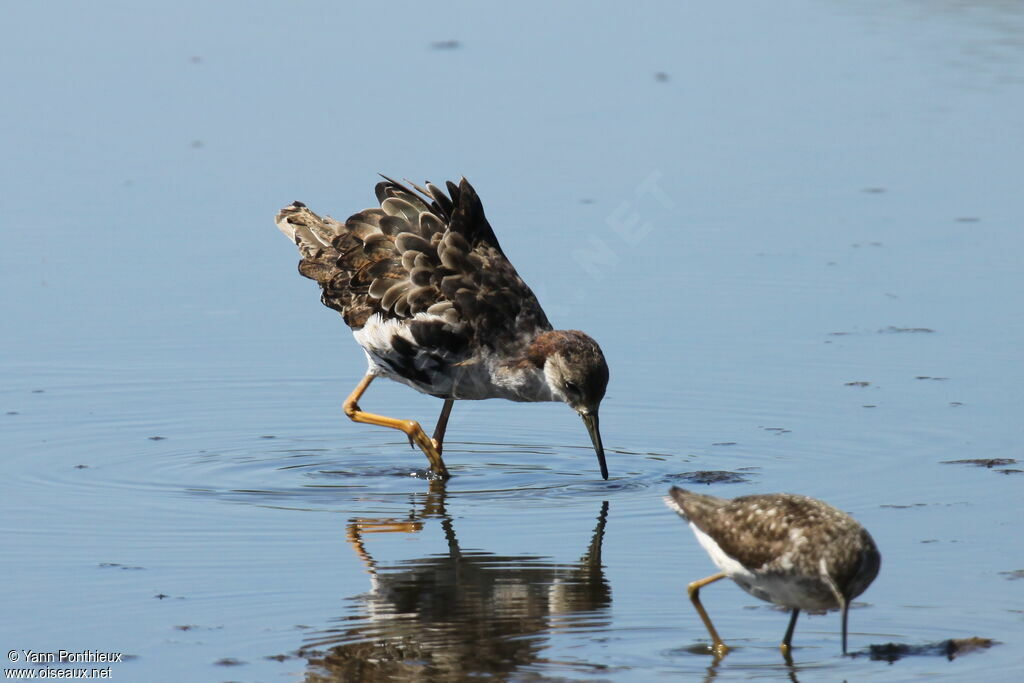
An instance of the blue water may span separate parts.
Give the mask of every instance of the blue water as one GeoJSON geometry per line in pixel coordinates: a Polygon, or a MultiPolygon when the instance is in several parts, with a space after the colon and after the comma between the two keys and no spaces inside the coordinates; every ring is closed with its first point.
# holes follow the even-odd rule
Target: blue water
{"type": "MultiPolygon", "coordinates": [[[[26,3],[8,8],[0,67],[6,85],[0,262],[0,533],[0,650],[123,652],[111,676],[121,681],[459,679],[483,673],[507,680],[647,680],[679,675],[719,680],[1015,680],[1024,664],[1021,417],[1024,404],[1020,147],[1024,126],[1024,10],[1010,3],[808,1],[785,3],[512,6],[300,3],[277,7],[240,3],[26,3]],[[295,273],[296,253],[272,225],[275,211],[295,199],[340,218],[371,203],[377,172],[415,180],[469,177],[482,197],[502,244],[557,326],[584,329],[602,344],[613,374],[601,418],[612,480],[601,482],[583,425],[562,405],[457,404],[444,454],[454,478],[443,488],[418,478],[427,461],[392,432],[347,422],[339,407],[366,367],[341,318],[319,304],[315,286],[295,273]],[[840,657],[837,615],[800,617],[792,668],[777,653],[787,617],[726,583],[706,588],[703,600],[732,652],[719,663],[700,651],[708,637],[686,597],[686,584],[715,570],[686,527],[660,500],[670,485],[697,486],[719,496],[787,490],[819,497],[856,516],[871,532],[883,553],[882,573],[851,611],[850,657],[840,657]],[[866,655],[871,645],[919,646],[975,635],[999,644],[952,660],[924,653],[888,663],[866,655]],[[694,484],[693,472],[736,472],[737,483],[694,484]],[[990,468],[946,461],[997,458],[1018,461],[990,468]]],[[[440,402],[379,381],[362,401],[366,408],[432,424],[440,402]]]]}

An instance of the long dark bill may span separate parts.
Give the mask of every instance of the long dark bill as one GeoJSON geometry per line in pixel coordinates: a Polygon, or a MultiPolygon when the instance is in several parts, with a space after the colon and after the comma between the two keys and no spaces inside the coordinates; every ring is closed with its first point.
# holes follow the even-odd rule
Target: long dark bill
{"type": "Polygon", "coordinates": [[[581,416],[590,436],[597,455],[603,480],[608,480],[608,471],[601,438],[599,430],[599,419],[597,413],[581,414],[581,416]]]}

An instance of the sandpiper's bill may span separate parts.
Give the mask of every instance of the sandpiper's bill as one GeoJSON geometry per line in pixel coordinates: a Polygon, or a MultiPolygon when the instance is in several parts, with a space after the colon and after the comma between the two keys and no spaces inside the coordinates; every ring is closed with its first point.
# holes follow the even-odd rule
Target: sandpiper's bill
{"type": "Polygon", "coordinates": [[[690,492],[673,486],[665,500],[666,504],[686,519],[701,545],[721,571],[688,585],[688,593],[713,642],[712,650],[719,658],[728,652],[699,600],[699,589],[728,576],[752,596],[792,610],[788,627],[780,647],[788,661],[793,633],[800,610],[842,610],[842,652],[846,653],[848,611],[851,601],[866,590],[879,572],[881,556],[870,534],[849,515],[819,500],[800,495],[780,493],[744,496],[733,499],[726,499],[690,492]]]}
{"type": "Polygon", "coordinates": [[[296,243],[301,255],[299,273],[320,283],[323,304],[340,312],[368,359],[368,371],[344,403],[344,413],[354,421],[401,429],[427,455],[434,476],[445,480],[450,476],[441,455],[444,435],[454,401],[499,398],[522,402],[563,401],[580,415],[590,435],[604,480],[608,475],[597,414],[610,376],[603,352],[594,340],[578,330],[554,330],[537,300],[503,252],[472,186],[463,178],[459,184],[447,182],[447,192],[432,184],[410,187],[386,178],[375,187],[379,206],[366,209],[341,222],[317,215],[298,201],[280,211],[275,221],[282,232],[296,243]],[[362,411],[358,402],[374,378],[387,377],[444,401],[432,439],[427,437],[417,421],[391,418],[362,411]]]}

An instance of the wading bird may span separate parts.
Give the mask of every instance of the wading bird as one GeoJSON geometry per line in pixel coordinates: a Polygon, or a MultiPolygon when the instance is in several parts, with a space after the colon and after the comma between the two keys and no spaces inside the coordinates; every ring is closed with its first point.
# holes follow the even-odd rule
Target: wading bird
{"type": "Polygon", "coordinates": [[[712,649],[719,658],[728,652],[699,600],[699,589],[727,576],[752,596],[792,610],[790,621],[780,648],[788,661],[793,633],[800,610],[842,610],[842,652],[846,653],[848,609],[852,600],[866,590],[879,572],[881,556],[870,534],[849,515],[819,500],[794,494],[765,494],[726,499],[694,493],[673,487],[664,501],[687,521],[698,540],[722,572],[689,584],[688,593],[713,642],[712,649]]]}
{"type": "Polygon", "coordinates": [[[426,454],[434,476],[446,480],[449,474],[441,455],[446,425],[455,401],[500,398],[522,402],[563,401],[580,415],[590,435],[604,480],[608,474],[599,428],[598,412],[610,374],[599,344],[580,330],[554,330],[537,300],[503,252],[472,186],[464,179],[457,185],[447,182],[447,193],[432,184],[410,187],[386,178],[375,187],[379,206],[354,213],[344,223],[317,215],[298,201],[283,209],[276,218],[277,225],[298,247],[301,257],[299,273],[320,283],[323,304],[340,312],[368,359],[368,371],[344,403],[344,413],[354,421],[399,429],[426,454]],[[381,375],[444,400],[433,438],[428,438],[416,421],[381,416],[363,411],[358,402],[372,381],[381,375]]]}

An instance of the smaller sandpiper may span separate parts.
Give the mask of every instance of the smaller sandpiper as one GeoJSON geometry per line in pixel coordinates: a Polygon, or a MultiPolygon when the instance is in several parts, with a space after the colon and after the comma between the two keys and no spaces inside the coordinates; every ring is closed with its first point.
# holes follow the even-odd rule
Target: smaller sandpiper
{"type": "Polygon", "coordinates": [[[849,515],[819,500],[800,495],[780,493],[744,496],[728,500],[672,487],[665,503],[686,519],[701,545],[721,571],[688,585],[688,593],[712,640],[712,652],[722,657],[730,650],[721,640],[699,599],[699,589],[726,576],[755,597],[792,610],[790,621],[780,648],[789,662],[793,633],[800,610],[823,611],[838,609],[842,611],[842,652],[846,654],[848,612],[851,601],[865,591],[878,574],[881,556],[870,534],[849,515]]]}

